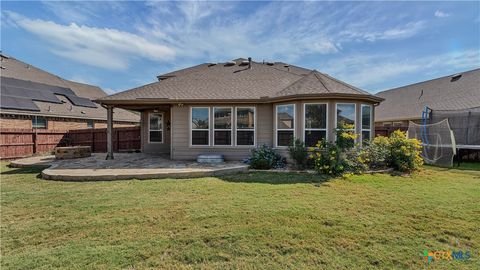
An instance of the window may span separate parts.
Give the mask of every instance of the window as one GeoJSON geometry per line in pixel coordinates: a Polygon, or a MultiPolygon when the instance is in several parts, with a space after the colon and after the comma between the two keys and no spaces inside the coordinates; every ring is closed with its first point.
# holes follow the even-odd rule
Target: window
{"type": "Polygon", "coordinates": [[[191,107],[191,145],[209,145],[209,123],[210,125],[209,109],[208,107],[191,107]]]}
{"type": "Polygon", "coordinates": [[[304,142],[307,147],[313,147],[321,140],[327,138],[327,103],[320,103],[318,104],[304,104],[304,114],[305,118],[304,129],[304,142]]]}
{"type": "Polygon", "coordinates": [[[46,118],[38,117],[34,116],[32,120],[32,128],[35,129],[47,129],[48,122],[46,118]]]}
{"type": "Polygon", "coordinates": [[[236,107],[236,145],[243,146],[251,146],[255,145],[255,107],[236,107]]]}
{"type": "Polygon", "coordinates": [[[353,127],[349,129],[345,130],[352,133],[355,133],[356,111],[356,104],[352,103],[337,103],[336,106],[336,127],[338,127],[340,123],[341,124],[351,125],[353,127]]]}
{"type": "Polygon", "coordinates": [[[214,107],[214,145],[232,145],[232,108],[218,107],[214,107]]]}
{"type": "Polygon", "coordinates": [[[286,105],[276,105],[276,122],[277,142],[277,146],[288,146],[292,143],[294,138],[295,116],[295,104],[290,104],[286,105]]]}
{"type": "Polygon", "coordinates": [[[87,128],[94,128],[94,121],[92,120],[87,120],[87,128]]]}
{"type": "Polygon", "coordinates": [[[149,142],[156,143],[162,143],[163,141],[163,114],[161,113],[150,113],[149,116],[149,142]]]}
{"type": "Polygon", "coordinates": [[[371,128],[372,110],[372,106],[363,104],[361,106],[362,112],[361,110],[362,116],[362,142],[369,141],[371,137],[371,128]]]}

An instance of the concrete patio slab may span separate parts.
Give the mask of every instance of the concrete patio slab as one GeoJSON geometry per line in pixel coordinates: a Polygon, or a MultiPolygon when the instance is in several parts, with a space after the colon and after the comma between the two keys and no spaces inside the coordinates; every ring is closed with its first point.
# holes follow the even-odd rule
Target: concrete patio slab
{"type": "Polygon", "coordinates": [[[181,178],[203,177],[214,176],[248,171],[248,165],[238,162],[227,162],[216,164],[208,164],[185,161],[173,161],[161,156],[156,156],[139,153],[115,153],[115,160],[105,160],[105,153],[95,153],[90,157],[66,160],[55,160],[53,156],[47,156],[43,158],[35,157],[13,161],[11,166],[38,166],[39,164],[50,167],[42,171],[42,178],[51,180],[72,181],[100,181],[117,180],[140,179],[181,178]]]}

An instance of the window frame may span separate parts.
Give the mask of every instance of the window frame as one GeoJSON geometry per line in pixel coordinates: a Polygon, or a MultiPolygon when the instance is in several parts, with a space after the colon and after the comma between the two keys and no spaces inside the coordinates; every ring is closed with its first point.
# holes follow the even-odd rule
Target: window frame
{"type": "Polygon", "coordinates": [[[32,119],[32,129],[48,129],[48,119],[45,117],[41,117],[33,116],[32,119]],[[43,127],[36,127],[37,124],[39,119],[41,119],[45,120],[45,126],[43,127]]]}
{"type": "Polygon", "coordinates": [[[256,130],[257,126],[257,118],[256,107],[254,106],[236,106],[235,109],[235,119],[234,117],[235,123],[235,131],[234,142],[234,146],[239,147],[248,147],[246,148],[252,147],[256,147],[257,143],[257,134],[256,130]],[[239,108],[242,109],[253,109],[254,115],[254,127],[255,128],[251,129],[238,128],[237,123],[238,116],[237,112],[239,108]],[[254,133],[254,144],[252,145],[238,145],[237,142],[238,135],[238,131],[253,131],[254,133]]]}
{"type": "Polygon", "coordinates": [[[303,108],[303,136],[302,138],[304,143],[306,138],[305,134],[306,132],[307,131],[325,131],[326,135],[324,139],[328,141],[329,137],[329,131],[328,133],[329,123],[329,106],[328,102],[314,102],[310,103],[304,103],[303,108]],[[306,125],[306,109],[307,105],[322,105],[325,104],[326,106],[326,126],[324,129],[320,128],[307,128],[306,125]]]}
{"type": "Polygon", "coordinates": [[[148,115],[148,143],[157,144],[163,144],[164,142],[165,131],[164,130],[164,113],[162,112],[149,112],[148,115]],[[152,130],[150,126],[150,116],[153,115],[161,115],[161,129],[157,130],[152,130]],[[150,132],[152,131],[161,131],[162,133],[161,140],[160,142],[156,141],[151,141],[150,132]]]}
{"type": "Polygon", "coordinates": [[[371,136],[367,139],[370,140],[372,136],[372,126],[373,106],[369,104],[361,104],[361,111],[360,109],[361,115],[360,121],[361,123],[361,140],[362,142],[366,140],[363,137],[363,133],[364,131],[368,131],[370,135],[371,136]],[[369,107],[370,109],[370,116],[369,129],[364,129],[363,126],[363,107],[369,107]]]}
{"type": "MultiPolygon", "coordinates": [[[[234,109],[233,107],[225,106],[216,106],[212,107],[212,115],[213,123],[212,127],[213,133],[213,141],[212,146],[226,147],[233,146],[233,134],[234,116],[233,118],[234,109]],[[230,129],[219,129],[215,128],[215,109],[230,109],[230,116],[231,124],[230,129]],[[215,132],[218,131],[230,131],[230,144],[221,145],[215,144],[215,132]]],[[[209,123],[209,127],[210,129],[210,125],[209,123]]]]}
{"type": "Polygon", "coordinates": [[[276,104],[275,107],[275,115],[274,119],[275,123],[275,143],[274,141],[275,148],[288,148],[288,146],[279,146],[278,143],[278,131],[293,131],[293,140],[295,140],[296,134],[297,119],[296,114],[296,104],[294,103],[290,103],[286,104],[276,104]],[[293,106],[293,118],[294,124],[292,128],[288,129],[279,129],[278,126],[278,108],[281,106],[291,106],[289,105],[293,106]]]}
{"type": "Polygon", "coordinates": [[[211,119],[211,111],[209,106],[190,106],[189,115],[189,147],[206,147],[211,146],[211,139],[210,132],[212,120],[211,119]],[[207,109],[208,111],[208,129],[194,129],[192,123],[193,109],[207,109]],[[208,133],[208,144],[206,145],[193,145],[193,131],[207,131],[208,133]]]}
{"type": "MultiPolygon", "coordinates": [[[[357,105],[356,103],[348,102],[336,102],[335,105],[335,128],[338,128],[338,109],[338,105],[348,105],[353,104],[354,106],[354,128],[352,129],[346,129],[346,131],[353,131],[354,134],[358,134],[356,133],[357,127],[357,105]]],[[[336,134],[334,136],[335,140],[337,139],[336,134]]],[[[355,144],[357,140],[354,140],[354,142],[355,144]]]]}
{"type": "Polygon", "coordinates": [[[87,124],[87,128],[90,129],[94,129],[95,125],[95,124],[94,120],[88,119],[86,123],[87,124]],[[91,123],[91,126],[89,126],[89,123],[91,123]]]}

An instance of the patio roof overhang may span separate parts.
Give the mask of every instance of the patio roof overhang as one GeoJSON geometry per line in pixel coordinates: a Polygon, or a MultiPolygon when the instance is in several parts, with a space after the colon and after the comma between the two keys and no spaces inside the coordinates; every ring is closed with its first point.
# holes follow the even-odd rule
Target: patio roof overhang
{"type": "Polygon", "coordinates": [[[351,99],[368,101],[378,104],[385,99],[372,95],[344,94],[332,93],[330,94],[320,94],[322,95],[314,94],[296,95],[277,97],[268,97],[257,99],[179,99],[157,98],[142,98],[123,100],[97,99],[95,102],[103,105],[123,108],[133,110],[139,110],[148,109],[161,104],[169,105],[170,104],[247,104],[275,103],[279,102],[303,100],[328,99],[351,99]]]}

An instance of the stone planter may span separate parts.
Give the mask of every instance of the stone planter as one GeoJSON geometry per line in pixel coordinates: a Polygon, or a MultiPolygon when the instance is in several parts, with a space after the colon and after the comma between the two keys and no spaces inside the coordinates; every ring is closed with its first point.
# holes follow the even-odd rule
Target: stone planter
{"type": "Polygon", "coordinates": [[[77,158],[90,157],[91,155],[91,151],[90,146],[75,146],[71,147],[57,147],[55,150],[55,158],[60,160],[63,159],[72,159],[77,158]]]}

